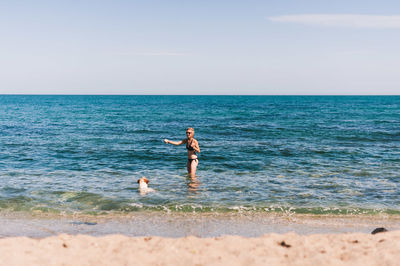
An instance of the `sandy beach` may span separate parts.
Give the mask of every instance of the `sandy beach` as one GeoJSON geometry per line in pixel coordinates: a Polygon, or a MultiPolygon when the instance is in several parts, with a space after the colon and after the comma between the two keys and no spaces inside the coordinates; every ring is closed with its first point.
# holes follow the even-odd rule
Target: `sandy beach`
{"type": "Polygon", "coordinates": [[[180,238],[146,237],[129,237],[121,235],[112,235],[97,237],[85,235],[69,235],[65,234],[39,239],[23,237],[0,238],[0,265],[399,265],[400,259],[400,230],[372,235],[363,233],[299,235],[295,233],[279,234],[268,234],[255,238],[247,238],[239,236],[227,236],[211,238],[200,238],[192,236],[180,238]]]}
{"type": "Polygon", "coordinates": [[[220,214],[212,213],[166,213],[142,212],[126,215],[109,215],[105,216],[32,214],[2,212],[0,216],[0,265],[399,265],[400,257],[400,222],[397,216],[380,215],[368,216],[324,216],[287,214],[239,213],[220,214]],[[371,235],[372,230],[377,227],[385,227],[390,231],[371,235]]]}

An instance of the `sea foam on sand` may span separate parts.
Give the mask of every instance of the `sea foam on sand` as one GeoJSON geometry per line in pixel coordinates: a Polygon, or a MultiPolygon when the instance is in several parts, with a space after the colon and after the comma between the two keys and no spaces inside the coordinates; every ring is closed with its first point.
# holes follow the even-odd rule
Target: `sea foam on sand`
{"type": "Polygon", "coordinates": [[[269,234],[254,238],[247,238],[239,236],[227,236],[211,238],[200,238],[192,236],[180,238],[146,237],[131,237],[120,235],[112,235],[97,237],[85,235],[61,235],[38,239],[23,237],[0,238],[0,265],[231,265],[358,265],[400,265],[400,230],[372,235],[363,233],[325,234],[299,235],[295,233],[277,234],[269,234]]]}

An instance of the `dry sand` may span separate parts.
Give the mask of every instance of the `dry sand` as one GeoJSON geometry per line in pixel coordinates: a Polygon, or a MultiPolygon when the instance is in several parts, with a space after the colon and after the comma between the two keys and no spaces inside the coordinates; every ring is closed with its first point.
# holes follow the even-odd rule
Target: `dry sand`
{"type": "Polygon", "coordinates": [[[180,238],[142,237],[129,237],[121,235],[112,235],[97,237],[85,235],[61,235],[38,239],[23,237],[0,238],[0,265],[231,265],[353,265],[400,265],[400,230],[372,235],[363,233],[298,235],[294,233],[280,234],[270,234],[255,238],[246,238],[238,236],[228,236],[212,238],[200,238],[191,236],[180,238]]]}

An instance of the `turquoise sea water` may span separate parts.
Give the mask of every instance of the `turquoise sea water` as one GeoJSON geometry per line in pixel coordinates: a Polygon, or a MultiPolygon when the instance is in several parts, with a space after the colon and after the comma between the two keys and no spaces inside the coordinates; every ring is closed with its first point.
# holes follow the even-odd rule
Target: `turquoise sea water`
{"type": "Polygon", "coordinates": [[[367,214],[384,213],[400,215],[400,96],[390,96],[177,96],[22,96],[0,95],[0,210],[10,212],[20,211],[37,212],[98,214],[135,212],[144,210],[174,212],[281,212],[323,214],[367,214]],[[186,147],[163,144],[162,139],[184,140],[186,127],[194,127],[201,149],[197,183],[193,183],[186,175],[186,147]],[[150,179],[150,186],[157,191],[143,196],[138,193],[136,180],[143,175],[150,179]]]}

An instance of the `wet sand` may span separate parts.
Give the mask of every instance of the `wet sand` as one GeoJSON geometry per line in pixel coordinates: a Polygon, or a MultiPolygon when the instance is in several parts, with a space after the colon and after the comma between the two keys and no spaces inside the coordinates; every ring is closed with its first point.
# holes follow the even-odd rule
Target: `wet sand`
{"type": "Polygon", "coordinates": [[[328,216],[288,214],[280,213],[181,213],[151,212],[140,212],[123,215],[119,214],[115,215],[109,214],[104,216],[84,215],[36,214],[16,213],[2,213],[0,215],[0,237],[8,237],[23,236],[40,238],[62,234],[83,234],[95,236],[100,236],[114,234],[120,234],[133,237],[140,236],[181,237],[189,236],[208,237],[216,237],[226,235],[237,235],[247,237],[258,237],[265,234],[272,233],[284,234],[290,232],[295,232],[302,235],[307,234],[323,234],[360,232],[369,233],[376,227],[385,227],[391,231],[400,230],[400,216],[378,215],[369,216],[355,215],[334,215],[328,216]]]}

